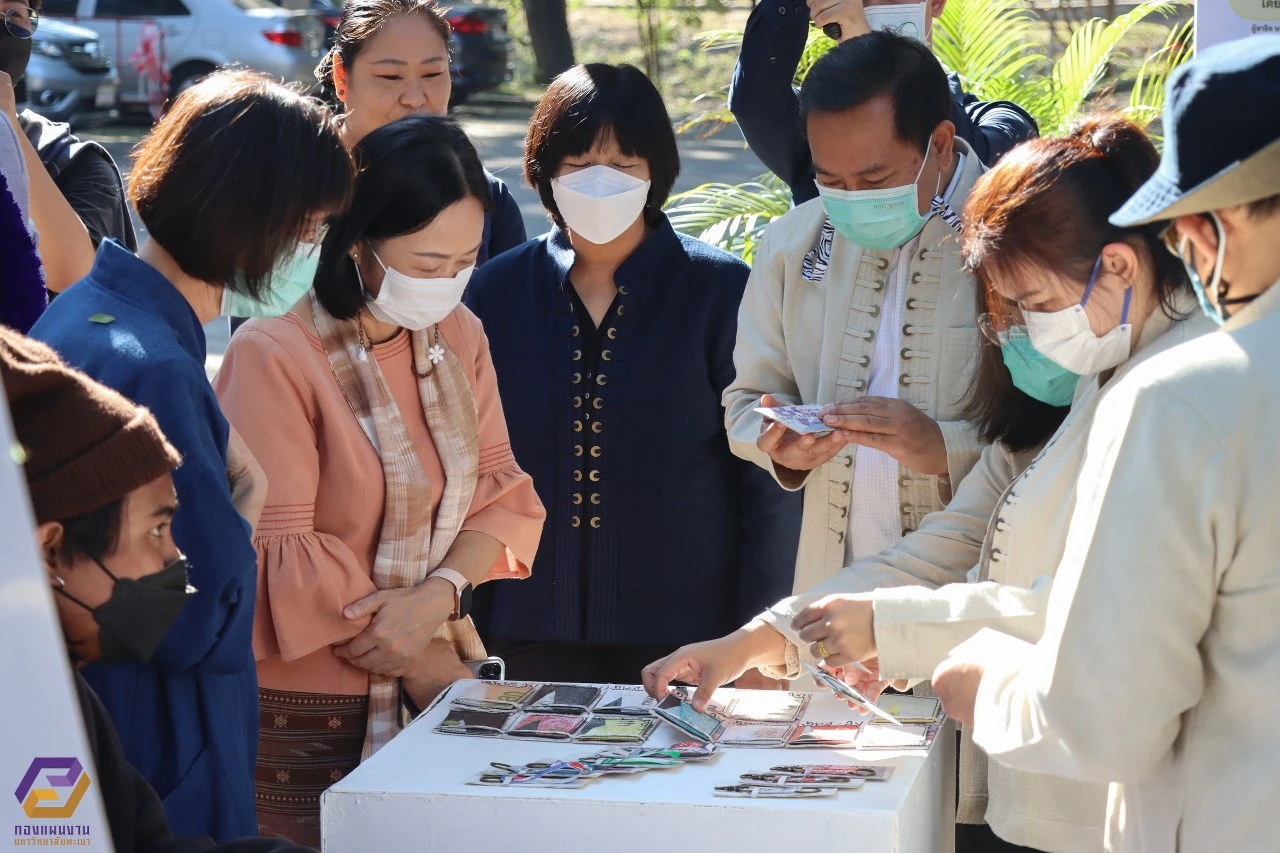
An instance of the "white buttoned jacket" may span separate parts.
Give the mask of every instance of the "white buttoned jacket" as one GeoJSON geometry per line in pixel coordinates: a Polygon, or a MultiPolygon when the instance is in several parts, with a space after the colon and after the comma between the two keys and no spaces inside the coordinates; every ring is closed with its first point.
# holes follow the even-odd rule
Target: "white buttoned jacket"
{"type": "MultiPolygon", "coordinates": [[[[823,404],[850,401],[866,393],[876,335],[892,335],[899,339],[900,363],[898,398],[914,405],[939,423],[946,443],[949,474],[943,477],[916,474],[899,466],[899,500],[902,532],[914,530],[926,515],[943,507],[951,495],[951,483],[959,483],[976,462],[983,446],[959,412],[970,381],[978,347],[975,282],[963,267],[958,236],[940,215],[930,218],[910,259],[902,327],[881,328],[880,320],[893,251],[867,251],[835,236],[826,273],[819,282],[805,278],[803,262],[818,242],[826,216],[820,198],[801,205],[769,226],[757,251],[741,309],[734,358],[737,378],[724,393],[726,424],[733,453],[777,475],[770,458],[756,447],[763,416],[753,412],[766,392],[789,404],[823,404]]],[[[808,473],[803,483],[781,483],[788,489],[804,488],[804,511],[794,590],[803,591],[837,573],[844,564],[856,447],[848,446],[830,462],[808,473]]],[[[955,139],[956,149],[966,155],[959,180],[948,202],[959,213],[983,167],[964,140],[955,139]]]]}

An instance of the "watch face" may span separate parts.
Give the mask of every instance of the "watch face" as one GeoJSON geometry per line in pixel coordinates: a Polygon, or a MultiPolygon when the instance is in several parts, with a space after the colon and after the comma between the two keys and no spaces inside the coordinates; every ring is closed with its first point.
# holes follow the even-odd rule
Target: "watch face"
{"type": "Polygon", "coordinates": [[[463,586],[458,595],[458,605],[457,618],[462,619],[469,615],[472,606],[473,586],[468,583],[463,586]]]}

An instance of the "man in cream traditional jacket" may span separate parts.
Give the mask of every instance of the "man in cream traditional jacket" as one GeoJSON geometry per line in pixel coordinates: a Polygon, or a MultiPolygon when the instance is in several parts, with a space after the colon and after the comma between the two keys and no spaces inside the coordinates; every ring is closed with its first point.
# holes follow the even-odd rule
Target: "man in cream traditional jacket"
{"type": "Polygon", "coordinates": [[[1064,552],[1051,593],[1043,636],[1035,646],[989,629],[956,648],[934,674],[934,684],[950,714],[973,726],[974,741],[993,759],[1019,770],[1111,784],[1106,848],[1127,853],[1276,849],[1280,835],[1280,776],[1275,767],[1280,744],[1275,712],[1280,675],[1280,537],[1274,486],[1280,476],[1280,115],[1280,38],[1259,36],[1207,50],[1171,77],[1164,125],[1168,132],[1161,168],[1111,220],[1124,226],[1173,219],[1172,237],[1220,330],[1159,354],[1122,379],[1097,411],[1064,552]]]}
{"type": "Polygon", "coordinates": [[[978,438],[958,415],[978,347],[975,284],[962,267],[957,236],[958,211],[984,166],[955,134],[945,73],[924,44],[887,33],[873,33],[845,41],[814,65],[800,95],[821,195],[770,225],[760,245],[740,312],[735,361],[737,377],[723,396],[732,451],[768,469],[786,489],[805,489],[804,514],[794,587],[802,591],[831,576],[854,558],[879,553],[943,505],[982,452],[978,438]],[[754,411],[758,406],[823,403],[842,427],[825,437],[800,436],[754,411]]]}

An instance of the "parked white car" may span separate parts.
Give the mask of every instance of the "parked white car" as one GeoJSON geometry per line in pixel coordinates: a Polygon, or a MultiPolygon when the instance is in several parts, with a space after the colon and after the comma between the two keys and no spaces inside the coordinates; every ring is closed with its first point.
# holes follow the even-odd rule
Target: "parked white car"
{"type": "Polygon", "coordinates": [[[121,104],[139,106],[155,102],[146,77],[138,71],[139,49],[147,32],[158,35],[163,62],[169,73],[168,95],[178,94],[212,71],[225,66],[240,66],[262,71],[290,82],[315,83],[313,73],[324,48],[324,23],[315,12],[287,10],[267,0],[44,0],[42,15],[67,20],[96,31],[108,53],[115,57],[121,81],[121,104]]]}

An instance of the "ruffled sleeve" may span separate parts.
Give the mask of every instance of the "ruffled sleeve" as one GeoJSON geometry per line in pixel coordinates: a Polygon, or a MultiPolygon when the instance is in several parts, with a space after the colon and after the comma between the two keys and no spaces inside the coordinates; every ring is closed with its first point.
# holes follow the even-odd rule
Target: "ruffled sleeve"
{"type": "Polygon", "coordinates": [[[351,549],[338,538],[315,530],[314,519],[320,473],[320,460],[316,435],[317,403],[305,373],[269,330],[290,328],[281,320],[246,326],[233,336],[214,384],[223,410],[266,472],[269,496],[253,540],[258,556],[258,584],[253,643],[256,660],[275,656],[289,662],[356,636],[370,620],[350,621],[341,616],[343,608],[377,591],[369,573],[351,549]]]}
{"type": "Polygon", "coordinates": [[[479,431],[479,463],[476,489],[469,512],[462,529],[483,532],[506,545],[506,552],[491,569],[487,580],[528,577],[536,554],[546,513],[535,491],[532,478],[518,466],[512,451],[487,338],[478,319],[465,307],[455,312],[464,337],[474,359],[473,387],[478,411],[479,431]]]}

